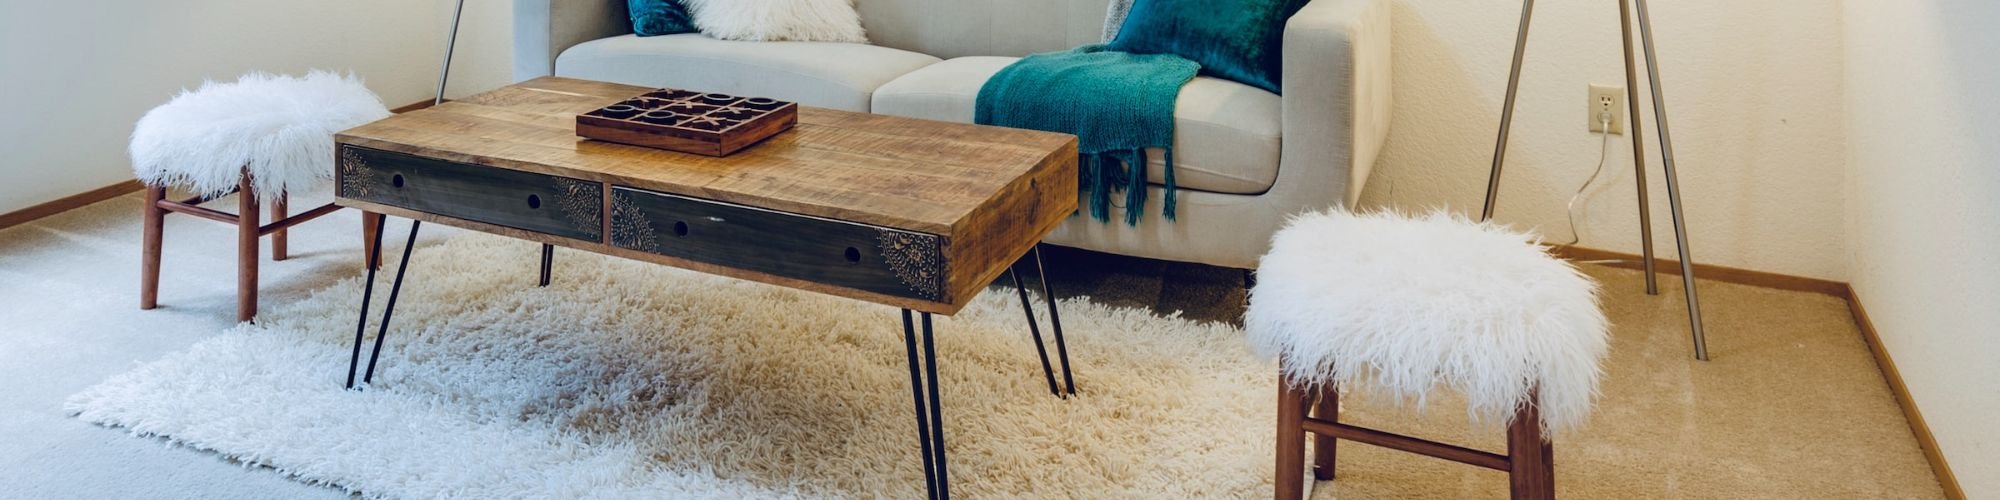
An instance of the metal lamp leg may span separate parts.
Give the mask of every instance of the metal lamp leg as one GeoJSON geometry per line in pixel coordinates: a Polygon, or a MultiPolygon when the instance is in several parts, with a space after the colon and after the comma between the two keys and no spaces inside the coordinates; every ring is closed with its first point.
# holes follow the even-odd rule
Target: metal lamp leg
{"type": "MultiPolygon", "coordinates": [[[[400,293],[400,288],[404,281],[410,258],[414,252],[416,239],[422,222],[413,220],[410,232],[385,308],[367,366],[361,378],[364,384],[372,381],[372,374],[375,368],[386,337],[386,333],[393,316],[393,312],[400,293]]],[[[350,370],[347,388],[353,389],[353,374],[359,359],[361,339],[360,333],[365,326],[367,297],[372,291],[372,280],[373,270],[368,271],[371,279],[368,290],[364,292],[364,306],[362,312],[362,325],[358,326],[355,346],[350,363],[350,370]]],[[[373,258],[379,260],[380,245],[378,240],[373,258]]]]}
{"type": "Polygon", "coordinates": [[[455,42],[463,12],[464,0],[457,0],[445,49],[445,56],[441,65],[436,94],[432,105],[439,105],[443,103],[452,59],[455,47],[455,42]]]}
{"type": "Polygon", "coordinates": [[[1497,202],[1498,191],[1516,102],[1519,80],[1532,19],[1534,0],[1523,0],[1523,5],[1503,105],[1496,146],[1480,220],[1489,221],[1493,216],[1497,202]]]}
{"type": "MultiPolygon", "coordinates": [[[[1628,96],[1632,97],[1630,105],[1643,247],[1648,294],[1656,294],[1657,290],[1651,241],[1649,202],[1645,185],[1644,154],[1640,141],[1639,110],[1637,103],[1636,68],[1631,50],[1632,28],[1627,4],[1636,1],[1639,31],[1645,57],[1659,137],[1670,207],[1674,224],[1696,360],[1708,360],[1705,338],[1679,190],[1676,165],[1670,135],[1646,0],[1621,0],[1621,24],[1624,41],[1628,96]]],[[[1512,60],[1492,166],[1481,216],[1482,221],[1491,220],[1494,214],[1533,10],[1534,0],[1524,0],[1512,60]]]]}
{"type": "Polygon", "coordinates": [[[1646,160],[1641,122],[1639,89],[1636,77],[1636,60],[1632,57],[1633,41],[1630,8],[1630,0],[1620,0],[1623,55],[1630,122],[1630,130],[1633,152],[1637,201],[1642,247],[1642,264],[1645,276],[1645,290],[1648,295],[1658,295],[1653,238],[1651,226],[1649,192],[1647,187],[1646,160]]]}
{"type": "Polygon", "coordinates": [[[936,360],[931,317],[930,313],[922,313],[922,351],[920,357],[910,309],[902,309],[906,351],[908,359],[915,412],[929,498],[935,500],[949,499],[949,483],[947,474],[939,389],[935,364],[936,360]]]}
{"type": "Polygon", "coordinates": [[[1674,225],[1692,336],[1696,359],[1704,361],[1709,359],[1705,343],[1705,337],[1688,240],[1679,192],[1676,164],[1669,131],[1667,115],[1655,52],[1647,0],[1636,0],[1638,19],[1653,98],[1653,102],[1672,219],[1674,225]]]}

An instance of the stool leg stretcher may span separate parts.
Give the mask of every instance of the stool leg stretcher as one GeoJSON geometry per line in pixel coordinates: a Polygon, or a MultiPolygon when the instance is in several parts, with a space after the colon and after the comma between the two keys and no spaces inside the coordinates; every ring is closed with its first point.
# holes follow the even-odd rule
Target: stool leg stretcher
{"type": "Polygon", "coordinates": [[[1280,376],[1275,496],[1277,500],[1294,500],[1304,497],[1305,444],[1308,433],[1315,442],[1313,469],[1315,480],[1334,479],[1335,446],[1338,440],[1346,440],[1453,461],[1509,473],[1511,498],[1541,500],[1554,498],[1553,448],[1542,429],[1536,389],[1530,391],[1527,403],[1517,410],[1508,427],[1508,450],[1505,455],[1345,424],[1338,422],[1338,391],[1330,386],[1315,390],[1295,386],[1280,376]]]}

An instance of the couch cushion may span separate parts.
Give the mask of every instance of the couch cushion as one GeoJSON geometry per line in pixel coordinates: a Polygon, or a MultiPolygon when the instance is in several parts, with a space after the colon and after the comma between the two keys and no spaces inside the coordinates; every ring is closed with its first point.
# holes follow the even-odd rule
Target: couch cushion
{"type": "Polygon", "coordinates": [[[563,52],[556,61],[555,75],[653,87],[667,87],[775,98],[813,106],[867,112],[875,88],[904,74],[940,61],[937,57],[895,49],[863,44],[823,42],[762,42],[724,41],[693,33],[651,37],[626,35],[585,42],[563,52]]]}
{"type": "MultiPolygon", "coordinates": [[[[1278,172],[1280,136],[1280,97],[1269,92],[1226,80],[1198,77],[1182,88],[1176,105],[1175,160],[1177,186],[1185,189],[1234,194],[1259,194],[1271,188],[1278,172]]],[[[966,57],[952,59],[919,69],[883,85],[874,94],[872,110],[877,113],[958,122],[972,122],[976,97],[986,80],[1018,58],[1006,57],[966,57]]],[[[1164,158],[1157,149],[1149,151],[1148,177],[1155,184],[1163,184],[1164,158]]]]}

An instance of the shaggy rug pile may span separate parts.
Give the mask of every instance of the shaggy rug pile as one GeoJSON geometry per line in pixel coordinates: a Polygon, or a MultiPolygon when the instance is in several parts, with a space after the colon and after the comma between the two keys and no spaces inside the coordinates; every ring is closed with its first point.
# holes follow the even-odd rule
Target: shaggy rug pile
{"type": "MultiPolygon", "coordinates": [[[[266,309],[258,324],[242,326],[72,396],[67,408],[81,419],[200,449],[372,497],[921,497],[923,481],[897,309],[577,252],[558,252],[554,285],[533,287],[538,245],[470,233],[416,251],[373,386],[364,391],[342,390],[362,283],[353,278],[296,303],[266,309]]],[[[939,367],[953,491],[967,497],[1254,497],[1268,494],[1275,367],[1250,356],[1239,329],[1069,300],[1062,311],[1081,396],[1065,402],[1048,395],[1021,310],[1011,291],[995,290],[937,326],[939,367]]]]}

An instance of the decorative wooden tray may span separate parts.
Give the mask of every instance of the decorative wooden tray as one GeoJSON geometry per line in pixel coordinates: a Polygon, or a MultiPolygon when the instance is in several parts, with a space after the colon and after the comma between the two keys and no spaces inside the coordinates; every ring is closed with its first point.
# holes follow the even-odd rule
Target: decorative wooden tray
{"type": "Polygon", "coordinates": [[[797,104],[768,98],[746,97],[672,89],[659,89],[576,116],[576,135],[592,139],[711,156],[726,156],[793,127],[797,121],[797,104]]]}

